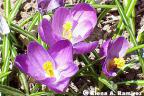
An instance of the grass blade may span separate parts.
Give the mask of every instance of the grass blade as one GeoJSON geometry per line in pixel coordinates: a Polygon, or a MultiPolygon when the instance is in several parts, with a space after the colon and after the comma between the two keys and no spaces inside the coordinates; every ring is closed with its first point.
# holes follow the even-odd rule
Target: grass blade
{"type": "MultiPolygon", "coordinates": [[[[120,4],[119,0],[115,0],[115,2],[118,8],[118,10],[122,19],[124,24],[125,24],[126,28],[129,33],[130,36],[132,40],[132,42],[135,47],[139,45],[138,44],[134,35],[130,27],[130,25],[126,16],[126,15],[123,10],[122,6],[120,4]]],[[[143,73],[144,73],[144,62],[142,58],[142,56],[139,50],[137,51],[138,53],[139,61],[140,61],[143,73]]]]}
{"type": "Polygon", "coordinates": [[[101,77],[98,78],[99,81],[105,85],[114,92],[116,92],[117,89],[117,85],[113,83],[110,83],[108,80],[101,76],[101,77]]]}
{"type": "Polygon", "coordinates": [[[25,96],[24,93],[17,89],[4,85],[0,85],[0,92],[1,92],[8,95],[15,96],[25,96]]]}
{"type": "Polygon", "coordinates": [[[41,95],[51,96],[55,93],[52,92],[38,92],[30,94],[30,96],[43,96],[41,95]]]}
{"type": "Polygon", "coordinates": [[[24,0],[17,0],[15,6],[12,10],[10,16],[10,21],[12,21],[16,15],[19,10],[20,7],[23,1],[24,0]]]}
{"type": "Polygon", "coordinates": [[[128,49],[127,54],[131,53],[140,49],[144,48],[144,44],[140,45],[139,45],[135,47],[128,49]]]}
{"type": "Polygon", "coordinates": [[[133,80],[129,81],[117,82],[117,84],[123,84],[128,85],[132,85],[132,84],[140,86],[144,86],[144,80],[133,80]]]}
{"type": "MultiPolygon", "coordinates": [[[[5,35],[3,39],[3,43],[2,52],[2,63],[3,61],[2,69],[2,73],[4,73],[8,71],[9,70],[9,66],[10,62],[9,63],[10,55],[10,43],[8,35],[5,35]]],[[[2,79],[2,84],[4,84],[7,77],[5,76],[6,77],[2,79]]]]}
{"type": "Polygon", "coordinates": [[[16,32],[20,32],[18,33],[22,34],[27,37],[31,39],[32,40],[38,41],[37,40],[31,33],[30,33],[22,29],[14,24],[11,24],[10,29],[16,32]]]}
{"type": "MultiPolygon", "coordinates": [[[[132,22],[128,24],[132,25],[130,26],[132,29],[132,31],[134,35],[135,32],[134,33],[133,31],[135,31],[135,27],[134,28],[135,25],[133,23],[133,19],[131,18],[130,17],[132,13],[137,2],[137,0],[132,0],[131,3],[127,3],[126,10],[125,8],[126,17],[130,19],[128,20],[127,18],[127,22],[128,21],[132,22]]],[[[119,37],[122,33],[122,29],[124,29],[124,24],[120,18],[120,21],[117,28],[116,33],[113,38],[116,38],[118,34],[119,37]]]]}
{"type": "Polygon", "coordinates": [[[6,18],[9,19],[9,17],[11,6],[10,0],[4,0],[4,8],[5,12],[4,13],[6,18]]]}
{"type": "MultiPolygon", "coordinates": [[[[104,9],[98,17],[97,25],[99,22],[100,24],[100,22],[105,15],[111,10],[109,9],[104,9]]],[[[114,4],[114,0],[110,3],[113,4],[114,4]]]]}
{"type": "Polygon", "coordinates": [[[12,72],[10,71],[4,73],[0,73],[0,79],[1,79],[6,76],[10,74],[12,72]]]}
{"type": "Polygon", "coordinates": [[[39,16],[41,15],[37,12],[33,18],[32,22],[31,23],[28,28],[29,33],[30,32],[35,24],[39,21],[39,16]]]}

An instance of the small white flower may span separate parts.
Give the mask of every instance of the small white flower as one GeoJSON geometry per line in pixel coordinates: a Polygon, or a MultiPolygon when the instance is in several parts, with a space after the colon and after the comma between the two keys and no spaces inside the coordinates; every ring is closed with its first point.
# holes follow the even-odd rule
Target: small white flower
{"type": "Polygon", "coordinates": [[[10,33],[10,30],[8,25],[4,17],[2,16],[0,16],[0,34],[4,35],[10,33]]]}

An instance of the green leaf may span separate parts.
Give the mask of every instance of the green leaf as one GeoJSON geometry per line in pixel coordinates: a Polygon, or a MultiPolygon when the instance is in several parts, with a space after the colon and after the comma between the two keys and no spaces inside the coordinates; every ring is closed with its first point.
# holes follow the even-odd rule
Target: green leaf
{"type": "MultiPolygon", "coordinates": [[[[144,32],[138,32],[138,36],[137,37],[138,43],[143,44],[144,44],[144,38],[143,38],[144,36],[144,32]]],[[[143,25],[143,27],[144,27],[144,26],[143,25]]]]}
{"type": "Polygon", "coordinates": [[[1,93],[13,96],[25,96],[24,93],[17,89],[4,85],[1,85],[0,83],[0,92],[3,92],[1,93]]]}
{"type": "Polygon", "coordinates": [[[16,15],[19,10],[20,7],[23,1],[24,0],[17,0],[15,5],[11,12],[10,17],[11,22],[12,21],[16,15]]]}
{"type": "Polygon", "coordinates": [[[16,26],[16,25],[11,23],[10,29],[16,32],[18,32],[23,35],[31,39],[32,40],[39,41],[35,38],[37,37],[34,37],[31,33],[26,31],[22,29],[18,26],[16,26]]]}
{"type": "Polygon", "coordinates": [[[4,6],[5,16],[8,20],[9,18],[10,11],[11,9],[11,5],[10,0],[4,0],[4,6]]]}
{"type": "Polygon", "coordinates": [[[30,94],[30,96],[43,96],[41,95],[51,96],[55,94],[51,91],[49,92],[38,92],[30,94]]]}
{"type": "MultiPolygon", "coordinates": [[[[131,17],[130,19],[130,17],[133,12],[135,6],[137,2],[137,0],[133,0],[131,1],[126,3],[124,8],[126,9],[124,10],[126,14],[127,20],[128,21],[132,22],[130,23],[133,34],[136,32],[134,32],[135,30],[133,22],[134,23],[132,19],[131,17]]],[[[118,36],[116,35],[120,36],[122,33],[122,29],[124,29],[124,24],[120,18],[120,21],[117,27],[116,34],[112,37],[115,38],[118,36]]],[[[123,0],[126,1],[128,0],[123,0]]]]}
{"type": "Polygon", "coordinates": [[[117,88],[117,85],[113,83],[113,82],[108,80],[103,76],[102,76],[98,78],[98,80],[110,89],[115,92],[116,92],[117,88]]]}
{"type": "Polygon", "coordinates": [[[110,5],[98,4],[93,4],[91,5],[95,8],[106,8],[107,9],[112,8],[116,8],[116,5],[110,5]]]}
{"type": "MultiPolygon", "coordinates": [[[[120,0],[115,0],[115,2],[118,8],[119,13],[122,19],[124,24],[125,24],[127,30],[131,38],[131,40],[133,44],[135,47],[139,45],[138,44],[135,37],[133,33],[130,25],[126,16],[126,14],[125,14],[123,9],[119,1],[120,0]]],[[[144,73],[144,60],[142,59],[142,55],[139,49],[138,51],[137,49],[139,60],[140,61],[143,73],[144,73]]]]}
{"type": "Polygon", "coordinates": [[[6,76],[10,74],[12,72],[10,71],[4,73],[2,73],[4,72],[0,73],[0,79],[1,79],[6,76]]]}
{"type": "Polygon", "coordinates": [[[28,82],[24,73],[20,72],[19,76],[21,83],[22,84],[27,95],[29,95],[29,89],[28,82]]]}
{"type": "Polygon", "coordinates": [[[31,23],[28,28],[29,33],[30,32],[34,26],[35,24],[36,26],[36,24],[39,20],[39,16],[41,15],[37,12],[33,18],[31,23]]]}
{"type": "MultiPolygon", "coordinates": [[[[9,70],[9,66],[10,62],[9,63],[10,55],[10,43],[8,35],[6,35],[3,37],[3,41],[2,54],[2,63],[3,61],[2,69],[2,73],[4,73],[8,71],[9,70]]],[[[2,79],[2,85],[5,81],[6,77],[5,75],[5,78],[2,79]]]]}
{"type": "Polygon", "coordinates": [[[140,86],[144,86],[144,80],[133,80],[129,81],[117,82],[117,84],[123,84],[128,85],[132,85],[132,84],[140,86]]]}
{"type": "Polygon", "coordinates": [[[144,44],[140,44],[142,45],[139,45],[135,47],[131,48],[127,50],[127,54],[131,53],[140,49],[144,48],[144,44]]]}
{"type": "MultiPolygon", "coordinates": [[[[109,9],[104,9],[100,14],[98,17],[98,22],[97,25],[101,20],[111,9],[107,8],[109,9]]],[[[114,0],[113,1],[109,4],[114,4],[114,0]]]]}

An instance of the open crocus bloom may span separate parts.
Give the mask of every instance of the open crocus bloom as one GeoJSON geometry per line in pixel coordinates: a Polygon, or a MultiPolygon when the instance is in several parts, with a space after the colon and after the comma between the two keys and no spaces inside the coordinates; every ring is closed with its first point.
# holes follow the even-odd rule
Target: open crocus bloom
{"type": "Polygon", "coordinates": [[[37,4],[38,10],[42,13],[52,10],[56,8],[64,5],[64,0],[37,0],[37,4]]]}
{"type": "Polygon", "coordinates": [[[16,57],[15,62],[16,66],[22,71],[32,77],[40,83],[47,85],[51,90],[53,90],[58,93],[64,92],[67,87],[71,77],[78,71],[78,69],[77,65],[73,63],[72,48],[72,46],[70,42],[66,40],[62,40],[53,45],[48,51],[43,48],[42,46],[35,42],[31,42],[28,46],[28,50],[27,54],[23,54],[16,57]]]}
{"type": "Polygon", "coordinates": [[[96,24],[97,20],[96,12],[94,8],[93,9],[90,5],[83,3],[75,5],[75,6],[70,10],[66,8],[62,7],[58,8],[55,12],[52,21],[52,23],[50,23],[47,19],[43,19],[39,25],[39,26],[38,30],[41,37],[43,41],[44,41],[50,46],[51,46],[57,42],[57,41],[66,39],[70,41],[71,41],[72,45],[73,45],[74,53],[79,54],[87,53],[93,51],[96,47],[98,43],[97,41],[89,43],[83,42],[82,41],[84,40],[90,35],[94,28],[96,24]]]}
{"type": "Polygon", "coordinates": [[[113,76],[117,76],[116,75],[117,70],[122,68],[125,64],[125,62],[124,58],[123,58],[126,53],[127,50],[129,46],[129,42],[123,37],[120,37],[115,40],[108,40],[105,42],[103,44],[100,50],[100,55],[105,58],[103,59],[102,64],[102,69],[104,74],[109,77],[113,76]]]}

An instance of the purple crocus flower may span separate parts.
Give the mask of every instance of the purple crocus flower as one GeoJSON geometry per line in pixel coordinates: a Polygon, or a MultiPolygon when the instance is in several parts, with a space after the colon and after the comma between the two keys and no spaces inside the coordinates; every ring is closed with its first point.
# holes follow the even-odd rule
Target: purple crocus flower
{"type": "Polygon", "coordinates": [[[75,5],[71,10],[63,7],[61,7],[56,10],[52,19],[52,23],[50,23],[47,19],[43,19],[39,25],[39,26],[38,30],[41,37],[43,41],[44,41],[50,46],[51,46],[57,42],[57,41],[67,39],[72,43],[74,51],[74,53],[79,54],[88,53],[94,50],[99,42],[95,41],[90,43],[83,42],[91,33],[93,30],[96,24],[97,20],[96,12],[94,8],[93,8],[89,5],[84,3],[80,3],[80,4],[75,5]]]}
{"type": "Polygon", "coordinates": [[[100,49],[100,54],[103,58],[104,56],[104,58],[101,63],[102,63],[102,68],[103,72],[107,77],[116,76],[116,74],[117,70],[122,68],[125,64],[125,61],[123,57],[125,56],[126,52],[129,47],[129,43],[124,37],[120,37],[115,40],[110,40],[110,39],[103,43],[102,47],[100,49]]]}
{"type": "Polygon", "coordinates": [[[27,54],[23,54],[16,57],[15,62],[16,66],[22,71],[32,77],[40,83],[45,85],[52,90],[53,90],[58,93],[64,92],[68,86],[70,79],[78,70],[78,69],[77,65],[73,63],[72,48],[72,46],[70,42],[66,40],[61,40],[52,46],[48,51],[43,48],[42,46],[35,42],[34,41],[29,44],[27,54]]]}
{"type": "Polygon", "coordinates": [[[56,8],[64,5],[64,0],[37,0],[37,5],[38,9],[42,14],[48,11],[52,10],[56,8]]]}

